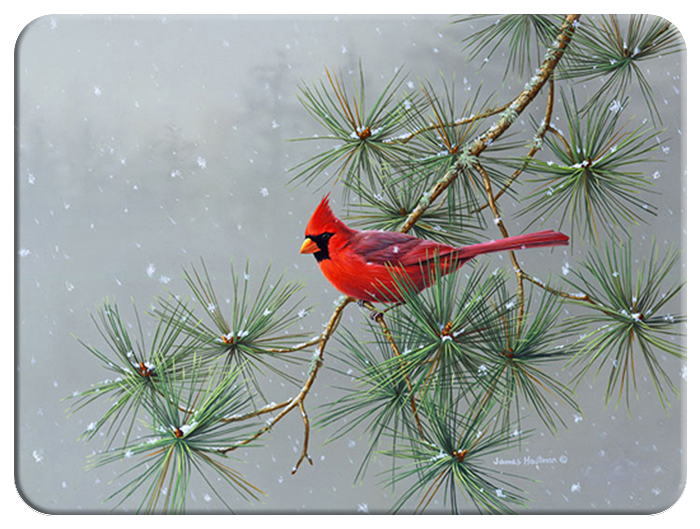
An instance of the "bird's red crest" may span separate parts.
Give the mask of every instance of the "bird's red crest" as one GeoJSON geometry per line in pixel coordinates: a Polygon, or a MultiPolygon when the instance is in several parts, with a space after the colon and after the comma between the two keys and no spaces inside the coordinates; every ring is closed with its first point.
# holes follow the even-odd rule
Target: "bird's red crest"
{"type": "Polygon", "coordinates": [[[324,196],[311,217],[306,228],[306,234],[311,235],[320,234],[327,231],[340,223],[340,222],[331,210],[329,203],[329,198],[330,192],[324,196]]]}

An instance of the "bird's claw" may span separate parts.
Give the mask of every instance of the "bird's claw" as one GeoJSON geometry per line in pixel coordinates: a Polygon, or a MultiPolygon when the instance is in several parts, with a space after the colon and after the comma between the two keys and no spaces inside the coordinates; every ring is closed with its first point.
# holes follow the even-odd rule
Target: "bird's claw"
{"type": "Polygon", "coordinates": [[[357,300],[358,305],[363,309],[368,308],[370,311],[370,319],[376,323],[383,316],[383,312],[375,310],[369,303],[365,301],[360,299],[361,300],[357,300]]]}
{"type": "Polygon", "coordinates": [[[375,322],[378,322],[380,318],[383,318],[383,312],[374,310],[370,312],[370,319],[375,322]]]}

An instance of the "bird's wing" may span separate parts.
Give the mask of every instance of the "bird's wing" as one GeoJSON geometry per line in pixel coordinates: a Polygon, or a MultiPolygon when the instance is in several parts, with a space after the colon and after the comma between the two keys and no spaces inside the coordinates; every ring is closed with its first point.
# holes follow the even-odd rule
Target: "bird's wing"
{"type": "Polygon", "coordinates": [[[404,267],[424,263],[434,257],[435,250],[442,256],[455,250],[451,247],[431,241],[421,239],[402,233],[375,231],[374,230],[358,232],[351,242],[354,251],[368,262],[380,264],[400,265],[404,267]]]}
{"type": "Polygon", "coordinates": [[[380,264],[395,264],[400,262],[418,246],[425,242],[412,236],[400,233],[369,230],[358,232],[349,243],[355,252],[362,257],[365,261],[380,264]]]}

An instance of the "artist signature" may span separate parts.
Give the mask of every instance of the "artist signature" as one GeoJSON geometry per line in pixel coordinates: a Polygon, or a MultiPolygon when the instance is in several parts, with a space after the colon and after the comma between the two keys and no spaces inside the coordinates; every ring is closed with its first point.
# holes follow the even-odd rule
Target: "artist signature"
{"type": "Polygon", "coordinates": [[[506,459],[507,458],[496,457],[493,461],[494,465],[525,466],[533,466],[537,467],[540,465],[545,465],[566,464],[568,461],[568,457],[563,454],[557,457],[544,457],[540,455],[534,457],[528,456],[506,459]]]}

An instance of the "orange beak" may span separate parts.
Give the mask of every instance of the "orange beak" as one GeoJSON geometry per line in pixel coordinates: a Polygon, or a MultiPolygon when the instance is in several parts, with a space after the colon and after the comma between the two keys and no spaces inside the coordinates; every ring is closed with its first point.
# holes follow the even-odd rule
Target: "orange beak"
{"type": "Polygon", "coordinates": [[[317,245],[314,241],[309,238],[306,238],[303,243],[300,250],[300,254],[312,254],[321,251],[317,245]]]}

